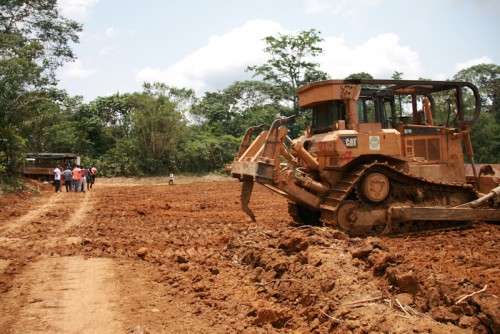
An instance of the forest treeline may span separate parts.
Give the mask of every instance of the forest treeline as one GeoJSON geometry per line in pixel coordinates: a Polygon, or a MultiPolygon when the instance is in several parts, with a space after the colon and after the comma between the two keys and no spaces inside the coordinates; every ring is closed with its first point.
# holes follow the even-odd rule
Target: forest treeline
{"type": "MultiPolygon", "coordinates": [[[[269,36],[265,38],[269,59],[266,63],[248,67],[255,80],[237,81],[224,89],[198,96],[191,89],[171,86],[158,82],[143,84],[142,91],[100,97],[86,103],[81,96],[71,96],[65,91],[56,88],[57,79],[55,70],[63,64],[76,58],[70,47],[71,43],[78,42],[78,34],[84,28],[78,23],[60,16],[57,10],[56,0],[11,1],[1,3],[0,31],[0,181],[6,182],[19,172],[26,152],[69,152],[81,155],[83,164],[95,164],[104,176],[139,176],[164,175],[170,172],[199,173],[222,171],[225,164],[230,163],[237,152],[241,138],[248,127],[259,124],[269,125],[277,118],[293,115],[300,115],[290,129],[290,136],[294,137],[305,129],[309,115],[299,110],[295,90],[306,83],[329,78],[312,59],[322,53],[320,32],[313,29],[292,35],[269,36]]],[[[500,156],[500,66],[493,64],[479,64],[460,71],[449,79],[469,81],[477,85],[481,93],[483,113],[473,127],[472,139],[477,162],[499,163],[500,156]]],[[[348,77],[371,78],[369,73],[355,73],[348,77]]],[[[401,79],[404,74],[394,69],[393,79],[401,79]]]]}

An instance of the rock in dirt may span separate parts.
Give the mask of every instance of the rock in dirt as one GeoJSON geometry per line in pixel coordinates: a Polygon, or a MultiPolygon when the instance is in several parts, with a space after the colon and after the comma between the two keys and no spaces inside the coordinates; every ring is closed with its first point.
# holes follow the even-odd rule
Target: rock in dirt
{"type": "Polygon", "coordinates": [[[395,257],[394,255],[387,252],[376,250],[378,251],[376,257],[375,255],[373,259],[369,259],[371,260],[374,272],[380,275],[384,274],[388,267],[395,263],[396,263],[395,257]]]}
{"type": "Polygon", "coordinates": [[[331,235],[332,239],[345,240],[349,240],[350,236],[345,233],[341,231],[337,230],[335,230],[331,232],[331,235]]]}
{"type": "Polygon", "coordinates": [[[388,268],[387,271],[388,277],[391,282],[399,288],[400,292],[405,293],[409,293],[415,296],[420,290],[420,285],[415,275],[412,271],[405,272],[401,272],[396,268],[388,268]]]}
{"type": "Polygon", "coordinates": [[[395,296],[402,305],[409,305],[413,304],[413,295],[412,295],[408,293],[400,293],[395,296]]]}
{"type": "Polygon", "coordinates": [[[136,252],[137,256],[138,256],[143,259],[144,259],[144,258],[147,254],[148,253],[148,249],[146,247],[143,247],[139,248],[136,252]]]}
{"type": "Polygon", "coordinates": [[[369,244],[362,246],[355,249],[351,252],[353,258],[364,259],[368,257],[372,251],[373,250],[373,246],[369,244]]]}
{"type": "Polygon", "coordinates": [[[66,245],[78,245],[83,244],[83,240],[85,240],[81,237],[67,237],[66,240],[66,245]]]}
{"type": "Polygon", "coordinates": [[[480,319],[483,324],[488,328],[491,329],[492,333],[500,333],[500,302],[498,299],[491,296],[483,297],[484,298],[478,297],[474,298],[474,303],[480,307],[484,315],[480,319]]]}
{"type": "Polygon", "coordinates": [[[186,257],[181,255],[177,255],[176,258],[176,262],[180,264],[185,264],[189,262],[186,257]]]}
{"type": "Polygon", "coordinates": [[[288,321],[292,318],[286,311],[280,309],[274,305],[271,305],[264,302],[258,302],[253,305],[253,309],[248,315],[255,318],[253,321],[254,324],[261,327],[267,324],[271,324],[275,328],[283,328],[288,321]]]}
{"type": "Polygon", "coordinates": [[[458,323],[460,316],[449,311],[446,307],[442,306],[439,307],[431,310],[430,315],[432,318],[440,322],[447,323],[458,323]]]}
{"type": "Polygon", "coordinates": [[[279,248],[284,250],[287,255],[289,255],[303,251],[304,251],[309,247],[309,243],[304,235],[299,231],[286,231],[280,239],[279,244],[279,248]]]}

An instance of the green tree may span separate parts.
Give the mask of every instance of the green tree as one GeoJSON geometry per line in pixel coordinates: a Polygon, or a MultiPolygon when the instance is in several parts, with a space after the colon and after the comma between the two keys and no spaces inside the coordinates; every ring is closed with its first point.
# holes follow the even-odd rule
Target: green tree
{"type": "Polygon", "coordinates": [[[391,77],[391,79],[396,80],[402,80],[403,78],[404,73],[402,72],[394,71],[391,77]]]}
{"type": "Polygon", "coordinates": [[[260,124],[264,124],[268,126],[277,118],[281,115],[288,113],[289,108],[283,105],[283,92],[279,88],[272,84],[260,81],[237,81],[224,90],[217,92],[207,92],[192,109],[192,114],[195,118],[197,124],[202,125],[202,129],[215,135],[231,135],[237,137],[242,136],[248,127],[260,124]]]}
{"type": "Polygon", "coordinates": [[[253,71],[255,76],[262,76],[264,81],[269,82],[281,88],[287,100],[291,101],[294,113],[298,114],[298,99],[295,92],[297,88],[309,82],[326,79],[327,74],[319,70],[319,64],[312,61],[312,58],[322,54],[323,49],[317,45],[323,41],[318,31],[312,29],[307,31],[302,31],[297,34],[285,35],[279,34],[275,37],[270,35],[264,39],[267,45],[264,51],[269,54],[270,58],[265,64],[261,65],[249,66],[246,71],[253,71]]]}
{"type": "Polygon", "coordinates": [[[78,42],[78,34],[82,29],[81,25],[74,21],[65,18],[60,15],[57,6],[57,0],[33,0],[29,1],[13,0],[3,0],[0,6],[0,35],[3,41],[2,46],[3,55],[8,55],[7,60],[21,60],[29,68],[34,66],[41,70],[36,77],[30,76],[24,80],[44,78],[48,82],[55,82],[55,70],[67,61],[73,60],[75,58],[69,42],[78,42]]]}
{"type": "MultiPolygon", "coordinates": [[[[472,130],[471,139],[476,158],[476,162],[483,163],[500,163],[500,66],[493,64],[478,64],[460,71],[452,78],[455,80],[470,82],[477,86],[480,94],[482,111],[478,119],[472,126],[472,130]]],[[[469,110],[473,110],[473,104],[471,98],[467,108],[469,110]]],[[[467,94],[464,98],[468,98],[470,94],[467,94]]]]}
{"type": "Polygon", "coordinates": [[[459,80],[471,82],[478,87],[482,101],[482,107],[484,111],[493,114],[497,122],[500,122],[500,66],[495,64],[478,64],[480,65],[475,65],[460,71],[452,78],[455,80],[459,80]]]}
{"type": "Polygon", "coordinates": [[[181,88],[177,87],[169,86],[163,83],[156,82],[152,84],[150,83],[144,83],[144,89],[146,93],[156,96],[159,93],[163,95],[170,101],[175,104],[175,111],[185,116],[189,113],[193,105],[197,102],[197,98],[195,93],[193,89],[181,88]]]}
{"type": "Polygon", "coordinates": [[[102,155],[117,145],[118,141],[122,138],[130,136],[131,128],[131,112],[133,108],[132,98],[133,94],[114,94],[114,95],[103,97],[99,97],[87,104],[76,109],[73,116],[75,120],[81,120],[81,123],[87,128],[88,138],[92,141],[93,147],[93,154],[98,156],[102,155]]]}
{"type": "MultiPolygon", "coordinates": [[[[407,104],[411,103],[411,101],[408,97],[404,97],[398,96],[396,102],[395,106],[396,108],[396,113],[401,116],[403,115],[403,105],[407,105],[407,104]]],[[[391,77],[391,79],[396,80],[403,80],[403,76],[405,74],[402,72],[394,71],[391,77]]]]}
{"type": "Polygon", "coordinates": [[[132,99],[133,104],[132,115],[132,134],[136,147],[137,156],[142,163],[143,170],[151,174],[161,174],[171,169],[175,168],[175,158],[177,146],[185,132],[186,122],[181,112],[177,111],[177,104],[171,101],[167,95],[169,91],[168,87],[158,83],[152,84],[145,84],[143,93],[134,95],[132,99]]]}
{"type": "Polygon", "coordinates": [[[186,118],[183,114],[187,114],[196,98],[192,90],[167,86],[162,83],[144,83],[142,93],[116,94],[111,96],[99,97],[87,104],[71,103],[71,99],[61,103],[63,112],[57,123],[48,130],[53,132],[57,131],[57,137],[51,141],[52,147],[72,147],[72,151],[84,156],[100,167],[103,175],[110,176],[137,176],[161,174],[176,168],[177,164],[177,152],[180,140],[185,136],[186,118]]]}
{"type": "Polygon", "coordinates": [[[5,0],[0,3],[0,150],[4,152],[0,168],[3,172],[0,178],[12,173],[16,170],[25,147],[25,141],[20,132],[23,122],[32,117],[30,106],[40,99],[40,95],[33,92],[55,83],[55,70],[65,62],[74,59],[70,43],[78,41],[78,32],[82,31],[80,25],[59,15],[56,0],[35,0],[31,1],[5,0]]]}
{"type": "Polygon", "coordinates": [[[358,72],[360,73],[355,73],[351,74],[344,79],[373,79],[373,76],[370,74],[366,72],[358,72]]]}
{"type": "Polygon", "coordinates": [[[211,133],[202,131],[197,127],[191,127],[186,136],[179,146],[178,159],[179,168],[185,172],[198,173],[204,173],[223,169],[224,165],[232,161],[237,151],[240,144],[240,139],[230,135],[226,135],[216,136],[211,133]]]}
{"type": "Polygon", "coordinates": [[[26,150],[30,152],[54,151],[53,143],[59,141],[64,144],[65,148],[64,152],[73,152],[68,149],[71,142],[63,133],[54,129],[59,127],[63,130],[67,130],[67,126],[60,125],[70,121],[71,114],[68,108],[72,109],[81,104],[81,97],[72,98],[64,91],[52,88],[47,89],[28,91],[23,94],[21,98],[23,102],[19,107],[18,111],[30,116],[21,118],[17,123],[17,128],[21,136],[26,139],[26,150]]]}
{"type": "Polygon", "coordinates": [[[474,151],[476,163],[492,163],[496,164],[500,163],[500,125],[490,113],[482,113],[476,122],[472,125],[471,140],[474,151]]]}
{"type": "Polygon", "coordinates": [[[134,176],[144,176],[145,174],[143,170],[139,155],[137,153],[137,149],[133,138],[129,137],[123,137],[118,140],[115,147],[111,148],[103,155],[99,159],[97,165],[100,170],[101,175],[110,177],[123,176],[127,177],[134,176]]]}

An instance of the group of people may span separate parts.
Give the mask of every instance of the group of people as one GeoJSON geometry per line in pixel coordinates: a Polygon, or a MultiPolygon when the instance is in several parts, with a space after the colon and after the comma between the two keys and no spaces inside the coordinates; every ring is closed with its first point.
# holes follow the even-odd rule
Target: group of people
{"type": "Polygon", "coordinates": [[[57,166],[54,170],[54,178],[55,192],[62,192],[61,181],[64,178],[65,184],[66,192],[86,192],[86,190],[90,190],[94,184],[97,172],[95,166],[91,165],[86,168],[82,167],[81,165],[77,165],[73,168],[68,164],[65,170],[62,169],[61,166],[57,166]]]}

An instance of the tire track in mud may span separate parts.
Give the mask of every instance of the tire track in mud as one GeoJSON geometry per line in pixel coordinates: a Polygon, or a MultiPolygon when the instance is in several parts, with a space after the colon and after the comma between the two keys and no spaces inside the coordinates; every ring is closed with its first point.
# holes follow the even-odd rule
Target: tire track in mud
{"type": "Polygon", "coordinates": [[[30,286],[30,291],[27,303],[19,312],[18,319],[11,327],[11,333],[120,333],[120,325],[112,310],[117,293],[105,282],[113,278],[113,261],[108,259],[92,259],[86,260],[80,257],[64,257],[60,258],[50,258],[39,261],[30,266],[26,272],[22,274],[18,281],[22,284],[30,286]]]}
{"type": "Polygon", "coordinates": [[[72,226],[76,225],[84,219],[87,213],[91,211],[94,204],[94,201],[89,198],[95,196],[91,196],[91,192],[87,191],[84,196],[85,196],[83,202],[81,202],[79,206],[75,211],[73,215],[67,222],[64,226],[64,230],[66,230],[72,227],[72,226]]]}
{"type": "Polygon", "coordinates": [[[90,191],[86,191],[82,198],[78,198],[77,207],[68,210],[68,200],[71,200],[70,204],[74,205],[74,201],[75,197],[81,197],[80,193],[56,193],[49,197],[48,201],[43,201],[34,209],[22,216],[6,222],[0,227],[0,235],[5,235],[13,233],[16,234],[26,225],[35,223],[40,220],[52,219],[54,221],[62,220],[67,222],[61,227],[57,228],[58,231],[62,231],[76,224],[92,209],[93,203],[91,199],[92,196],[90,191]]]}
{"type": "Polygon", "coordinates": [[[70,238],[65,232],[83,222],[92,208],[96,194],[92,190],[84,193],[56,193],[23,216],[6,222],[0,230],[0,241],[10,249],[24,249],[28,252],[40,253],[27,255],[29,261],[22,259],[7,260],[0,263],[1,273],[8,270],[11,263],[20,267],[10,270],[20,272],[14,278],[12,285],[16,289],[10,289],[0,300],[0,312],[6,316],[0,318],[0,327],[10,333],[117,333],[121,332],[121,326],[113,310],[113,302],[118,294],[116,287],[109,284],[114,274],[114,260],[94,258],[86,260],[81,256],[69,257],[49,256],[57,245],[67,244],[70,238]]]}
{"type": "Polygon", "coordinates": [[[39,206],[20,217],[4,223],[4,224],[0,229],[0,234],[4,235],[6,233],[20,229],[23,226],[33,221],[38,218],[45,213],[54,208],[58,205],[60,197],[58,196],[61,194],[55,194],[49,198],[47,202],[43,201],[39,204],[39,206]]]}

